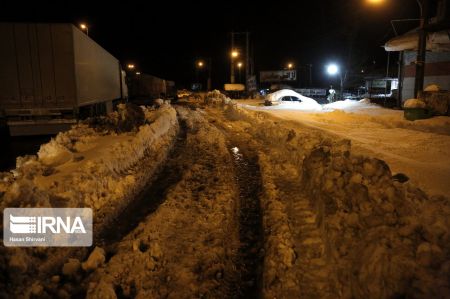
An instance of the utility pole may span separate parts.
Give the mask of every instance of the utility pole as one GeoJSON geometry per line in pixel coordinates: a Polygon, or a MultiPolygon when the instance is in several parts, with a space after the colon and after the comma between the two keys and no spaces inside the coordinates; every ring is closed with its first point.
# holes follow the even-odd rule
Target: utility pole
{"type": "MultiPolygon", "coordinates": [[[[231,57],[231,74],[230,83],[233,84],[235,83],[234,66],[234,61],[232,56],[231,57]]],[[[233,53],[234,49],[234,32],[231,32],[231,50],[233,53]]],[[[233,54],[229,54],[231,55],[233,54]]]]}
{"type": "Polygon", "coordinates": [[[211,57],[208,57],[208,72],[207,87],[207,91],[211,91],[212,86],[212,82],[210,81],[212,81],[211,77],[212,71],[212,61],[211,57]]]}
{"type": "Polygon", "coordinates": [[[312,64],[308,64],[309,68],[309,86],[311,89],[312,85],[312,64]]]}
{"type": "Polygon", "coordinates": [[[397,107],[400,108],[401,108],[402,99],[403,93],[402,94],[403,88],[403,69],[404,51],[400,51],[399,53],[398,64],[398,84],[397,91],[398,89],[397,100],[397,107]]]}
{"type": "Polygon", "coordinates": [[[247,92],[248,94],[248,82],[247,84],[249,77],[250,65],[249,48],[249,31],[245,32],[246,36],[246,55],[245,72],[245,84],[247,92]]]}
{"type": "Polygon", "coordinates": [[[417,99],[419,95],[423,90],[425,70],[426,53],[427,35],[426,29],[428,22],[429,0],[417,0],[420,7],[421,14],[421,18],[419,36],[418,49],[416,61],[416,70],[415,79],[414,94],[417,99]]]}
{"type": "MultiPolygon", "coordinates": [[[[231,49],[232,53],[236,51],[235,46],[235,36],[237,35],[241,35],[245,34],[246,36],[245,57],[245,80],[247,81],[248,78],[250,74],[250,55],[249,50],[250,52],[250,47],[249,32],[231,32],[231,49]]],[[[235,67],[233,58],[235,58],[238,56],[234,57],[232,55],[231,60],[231,65],[230,69],[231,73],[230,83],[235,83],[235,67]]]]}

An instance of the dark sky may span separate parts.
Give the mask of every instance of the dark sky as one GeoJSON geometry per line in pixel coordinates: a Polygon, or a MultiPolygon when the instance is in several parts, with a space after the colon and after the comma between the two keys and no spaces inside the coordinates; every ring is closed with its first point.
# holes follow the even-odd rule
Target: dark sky
{"type": "Polygon", "coordinates": [[[293,61],[299,67],[306,64],[313,64],[314,85],[319,86],[326,84],[327,80],[324,67],[327,62],[344,63],[351,52],[352,67],[383,68],[386,63],[386,53],[381,47],[387,39],[393,36],[390,19],[417,18],[420,12],[415,0],[386,0],[383,6],[375,7],[366,4],[365,0],[327,0],[299,1],[272,1],[268,5],[262,1],[251,3],[227,1],[211,1],[207,3],[188,1],[178,4],[171,1],[124,1],[120,3],[106,2],[96,4],[88,1],[38,1],[6,3],[11,1],[2,1],[0,5],[0,20],[8,21],[70,22],[76,24],[83,21],[90,25],[89,35],[123,63],[133,62],[143,72],[174,80],[180,85],[187,84],[195,77],[195,60],[200,57],[211,57],[212,63],[213,84],[218,87],[225,82],[229,76],[230,31],[250,31],[256,70],[282,69],[288,61],[293,61]]]}

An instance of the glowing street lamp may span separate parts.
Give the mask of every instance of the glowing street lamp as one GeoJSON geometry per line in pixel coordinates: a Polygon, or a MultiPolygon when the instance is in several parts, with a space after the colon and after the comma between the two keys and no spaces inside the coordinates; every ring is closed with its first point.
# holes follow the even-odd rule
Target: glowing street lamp
{"type": "Polygon", "coordinates": [[[335,64],[331,64],[327,66],[327,73],[330,75],[334,75],[338,73],[339,71],[339,69],[337,65],[335,64]]]}
{"type": "Polygon", "coordinates": [[[328,74],[332,76],[339,74],[340,82],[340,98],[342,101],[343,97],[343,86],[344,80],[342,72],[336,64],[329,64],[326,68],[328,74]]]}
{"type": "Polygon", "coordinates": [[[238,70],[238,77],[240,83],[241,80],[241,71],[243,64],[242,62],[238,62],[237,64],[238,70]]]}
{"type": "Polygon", "coordinates": [[[232,83],[233,84],[235,80],[235,67],[234,62],[233,60],[237,58],[239,56],[239,52],[235,49],[232,49],[231,53],[231,62],[230,64],[231,70],[230,74],[231,73],[230,83],[232,83]]]}
{"type": "Polygon", "coordinates": [[[128,64],[127,67],[130,71],[131,70],[135,69],[135,65],[133,64],[128,64]]]}
{"type": "Polygon", "coordinates": [[[370,4],[378,5],[383,4],[384,0],[368,0],[366,1],[370,4]]]}
{"type": "Polygon", "coordinates": [[[211,78],[212,66],[212,62],[211,57],[205,57],[202,59],[196,60],[195,65],[195,69],[197,82],[199,82],[199,76],[200,72],[208,71],[207,75],[208,75],[206,83],[206,88],[208,91],[211,90],[211,78]]]}
{"type": "Polygon", "coordinates": [[[287,66],[288,69],[292,69],[293,67],[293,63],[288,63],[287,66]]]}
{"type": "Polygon", "coordinates": [[[80,27],[83,31],[86,31],[86,34],[89,35],[89,30],[88,26],[84,23],[82,23],[81,22],[80,27]]]}

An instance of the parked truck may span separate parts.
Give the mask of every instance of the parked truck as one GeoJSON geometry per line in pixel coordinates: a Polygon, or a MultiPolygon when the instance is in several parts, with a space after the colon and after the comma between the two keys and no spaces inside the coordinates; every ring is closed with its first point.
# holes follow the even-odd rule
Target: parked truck
{"type": "Polygon", "coordinates": [[[127,90],[125,82],[125,73],[121,68],[119,61],[84,33],[72,24],[60,23],[0,23],[0,66],[0,113],[6,120],[11,136],[45,134],[51,134],[69,128],[76,120],[85,116],[104,113],[112,110],[113,101],[127,98],[127,90]]]}
{"type": "Polygon", "coordinates": [[[177,96],[177,93],[174,81],[162,79],[152,75],[141,73],[128,76],[129,96],[131,102],[141,105],[145,105],[152,104],[153,100],[160,98],[164,99],[175,100],[177,96]]]}

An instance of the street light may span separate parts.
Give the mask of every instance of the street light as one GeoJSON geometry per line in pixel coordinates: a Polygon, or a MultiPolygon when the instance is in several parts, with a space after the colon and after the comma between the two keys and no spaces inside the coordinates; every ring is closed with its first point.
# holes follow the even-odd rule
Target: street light
{"type": "Polygon", "coordinates": [[[198,82],[199,80],[199,73],[200,69],[206,69],[208,72],[208,76],[206,84],[206,88],[209,92],[211,89],[211,80],[212,62],[211,57],[207,57],[202,60],[197,60],[196,64],[195,62],[196,68],[196,77],[198,82]]]}
{"type": "Polygon", "coordinates": [[[86,31],[86,35],[89,36],[89,30],[88,26],[84,23],[82,23],[81,22],[80,27],[83,31],[86,31]]]}
{"type": "Polygon", "coordinates": [[[339,74],[340,82],[340,98],[342,101],[343,97],[343,82],[344,80],[342,72],[339,67],[335,64],[331,63],[333,64],[329,64],[326,69],[328,74],[333,76],[337,74],[339,74]]]}
{"type": "Polygon", "coordinates": [[[383,3],[385,1],[383,0],[367,0],[368,3],[378,5],[383,3]]]}
{"type": "Polygon", "coordinates": [[[135,65],[133,64],[128,64],[127,67],[129,70],[133,70],[135,67],[135,65]]]}
{"type": "Polygon", "coordinates": [[[243,63],[241,62],[239,62],[237,63],[238,69],[239,82],[241,82],[241,69],[243,65],[243,63]]]}
{"type": "Polygon", "coordinates": [[[233,84],[234,84],[235,78],[235,71],[234,62],[233,60],[239,56],[239,52],[235,49],[232,49],[231,54],[231,65],[230,63],[231,69],[231,78],[230,83],[233,84]]]}
{"type": "Polygon", "coordinates": [[[331,64],[327,66],[327,70],[328,74],[333,75],[337,74],[339,70],[338,66],[335,64],[331,64]]]}
{"type": "MultiPolygon", "coordinates": [[[[416,58],[416,66],[414,88],[414,95],[416,99],[423,90],[424,79],[425,73],[426,49],[427,39],[427,33],[426,28],[428,25],[428,20],[430,0],[415,0],[419,7],[420,13],[420,21],[418,45],[417,53],[416,58]]],[[[366,1],[372,4],[380,4],[384,2],[384,0],[368,0],[366,1]]],[[[399,87],[398,104],[400,104],[401,98],[401,83],[399,80],[399,87]]],[[[399,56],[402,57],[402,51],[399,56]]]]}
{"type": "Polygon", "coordinates": [[[292,69],[293,67],[293,63],[288,63],[287,66],[288,69],[292,69]]]}

